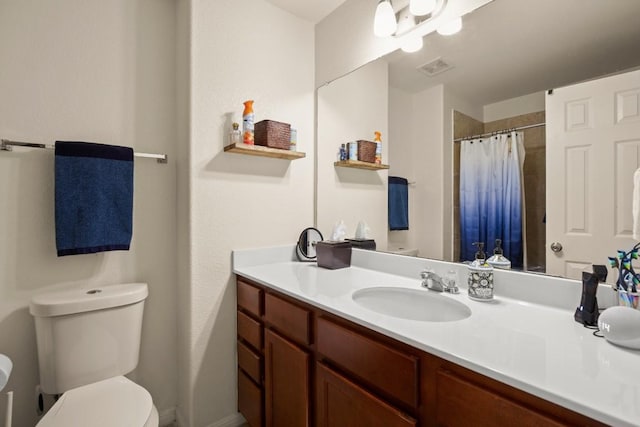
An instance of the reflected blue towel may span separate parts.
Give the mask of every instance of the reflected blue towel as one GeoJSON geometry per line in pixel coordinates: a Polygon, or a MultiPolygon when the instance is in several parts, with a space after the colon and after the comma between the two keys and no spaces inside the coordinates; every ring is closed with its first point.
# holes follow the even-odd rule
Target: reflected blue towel
{"type": "Polygon", "coordinates": [[[388,206],[389,228],[391,230],[409,230],[408,211],[408,183],[407,179],[393,176],[389,176],[388,197],[388,206]]]}
{"type": "Polygon", "coordinates": [[[92,253],[115,250],[129,250],[132,234],[133,188],[133,149],[124,147],[82,142],[65,142],[57,141],[55,145],[55,201],[56,243],[58,256],[92,253]]]}

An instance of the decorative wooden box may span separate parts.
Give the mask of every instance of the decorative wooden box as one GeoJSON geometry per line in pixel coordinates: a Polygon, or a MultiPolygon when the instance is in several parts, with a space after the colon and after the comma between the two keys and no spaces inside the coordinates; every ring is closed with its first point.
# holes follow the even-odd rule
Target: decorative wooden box
{"type": "Polygon", "coordinates": [[[363,140],[357,140],[357,160],[370,163],[375,163],[375,156],[377,144],[375,142],[363,140]]]}
{"type": "Polygon", "coordinates": [[[291,130],[290,124],[269,120],[264,120],[259,122],[255,123],[254,133],[254,143],[257,145],[273,148],[289,150],[290,146],[291,130]]]}

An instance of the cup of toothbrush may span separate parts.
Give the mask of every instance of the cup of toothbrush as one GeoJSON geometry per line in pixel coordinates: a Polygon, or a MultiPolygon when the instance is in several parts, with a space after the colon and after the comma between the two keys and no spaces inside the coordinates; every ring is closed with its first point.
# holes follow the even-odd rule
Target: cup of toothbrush
{"type": "Polygon", "coordinates": [[[618,305],[633,308],[640,311],[640,292],[635,292],[627,291],[621,288],[617,290],[618,296],[618,305]]]}

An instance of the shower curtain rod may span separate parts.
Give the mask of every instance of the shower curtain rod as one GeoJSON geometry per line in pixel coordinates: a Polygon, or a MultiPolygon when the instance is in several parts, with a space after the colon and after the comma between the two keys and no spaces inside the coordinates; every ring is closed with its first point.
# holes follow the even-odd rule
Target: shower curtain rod
{"type": "Polygon", "coordinates": [[[506,132],[517,131],[544,126],[547,124],[544,122],[540,123],[524,126],[514,128],[510,128],[492,132],[482,134],[478,135],[474,135],[461,138],[454,139],[453,142],[459,142],[465,140],[486,137],[506,133],[506,132]]]}
{"type": "MultiPolygon", "coordinates": [[[[32,148],[55,149],[55,144],[45,144],[26,142],[13,141],[4,139],[2,139],[0,145],[0,151],[12,151],[13,146],[32,148]]],[[[156,159],[158,163],[168,163],[168,156],[164,154],[134,152],[134,157],[145,158],[151,158],[156,159]]]]}

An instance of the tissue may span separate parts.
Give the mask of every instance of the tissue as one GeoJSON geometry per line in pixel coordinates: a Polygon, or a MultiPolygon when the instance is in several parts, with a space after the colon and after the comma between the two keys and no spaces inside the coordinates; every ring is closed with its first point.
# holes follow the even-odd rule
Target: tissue
{"type": "Polygon", "coordinates": [[[343,220],[340,220],[339,222],[335,224],[332,232],[331,239],[333,241],[343,241],[345,238],[347,234],[347,229],[345,224],[343,220]]]}
{"type": "Polygon", "coordinates": [[[371,231],[369,227],[365,222],[361,220],[358,224],[357,227],[355,234],[355,238],[363,240],[370,239],[371,231]]]}
{"type": "Polygon", "coordinates": [[[5,387],[7,383],[13,367],[11,359],[3,354],[0,354],[0,391],[5,387]]]}

